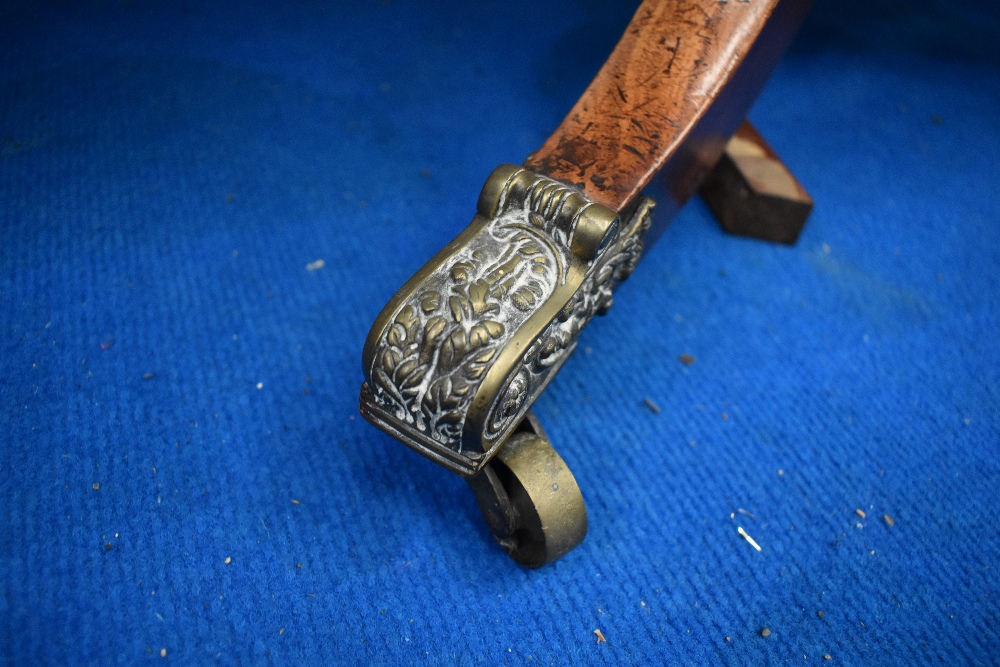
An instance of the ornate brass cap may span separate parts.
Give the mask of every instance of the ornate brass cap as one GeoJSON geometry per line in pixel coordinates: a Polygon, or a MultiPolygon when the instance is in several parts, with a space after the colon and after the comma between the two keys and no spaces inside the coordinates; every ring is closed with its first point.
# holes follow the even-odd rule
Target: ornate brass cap
{"type": "Polygon", "coordinates": [[[473,222],[407,282],[387,304],[371,329],[364,348],[361,412],[369,421],[450,470],[468,476],[478,473],[512,432],[573,349],[580,331],[595,314],[602,314],[610,307],[612,289],[630,274],[642,252],[641,236],[648,227],[653,203],[645,199],[632,208],[628,224],[622,227],[617,212],[595,203],[571,187],[513,165],[502,165],[493,172],[482,189],[473,222]]]}

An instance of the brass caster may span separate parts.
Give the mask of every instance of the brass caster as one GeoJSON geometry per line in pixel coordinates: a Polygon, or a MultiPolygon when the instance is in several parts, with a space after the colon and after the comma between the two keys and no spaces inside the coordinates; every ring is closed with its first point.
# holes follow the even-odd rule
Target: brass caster
{"type": "Polygon", "coordinates": [[[539,568],[562,557],[581,543],[587,532],[586,508],[577,482],[564,461],[552,447],[534,416],[530,412],[518,429],[500,448],[497,454],[480,473],[466,479],[475,495],[481,511],[495,539],[513,560],[528,568],[539,568]]]}
{"type": "MultiPolygon", "coordinates": [[[[604,315],[613,303],[613,291],[628,277],[674,213],[692,196],[714,165],[806,13],[809,0],[756,0],[752,2],[644,0],[620,43],[561,125],[523,165],[499,165],[483,185],[472,222],[403,285],[380,312],[364,344],[360,411],[367,420],[421,454],[467,479],[493,535],[515,561],[533,569],[558,559],[579,544],[587,531],[586,511],[577,483],[528,410],[576,348],[580,333],[595,315],[604,315]],[[640,193],[660,170],[664,175],[665,212],[654,225],[652,201],[640,193]]],[[[735,160],[741,147],[754,158],[725,179],[723,208],[732,208],[730,194],[763,169],[773,177],[777,160],[760,142],[735,143],[729,152],[735,160]]],[[[784,178],[753,179],[757,205],[750,222],[784,208],[790,192],[799,205],[809,197],[784,178]]],[[[792,241],[802,220],[786,218],[779,238],[792,241]]]]}

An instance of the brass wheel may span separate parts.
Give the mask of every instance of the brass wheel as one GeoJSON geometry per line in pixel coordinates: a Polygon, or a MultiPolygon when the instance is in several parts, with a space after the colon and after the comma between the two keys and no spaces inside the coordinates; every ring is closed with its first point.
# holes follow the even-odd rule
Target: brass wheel
{"type": "Polygon", "coordinates": [[[575,548],[586,537],[587,517],[583,498],[575,479],[563,460],[553,448],[533,417],[529,416],[522,428],[508,439],[483,471],[468,480],[476,496],[481,510],[496,540],[515,561],[528,568],[537,568],[556,560],[575,548]]]}

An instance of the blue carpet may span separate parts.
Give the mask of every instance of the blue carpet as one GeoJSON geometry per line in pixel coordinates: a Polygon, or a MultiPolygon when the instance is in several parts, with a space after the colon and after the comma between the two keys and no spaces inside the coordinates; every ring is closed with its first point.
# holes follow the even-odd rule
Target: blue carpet
{"type": "Polygon", "coordinates": [[[590,510],[590,535],[576,552],[540,572],[519,569],[493,544],[465,484],[368,425],[357,413],[361,346],[374,316],[403,281],[471,219],[479,189],[494,165],[521,161],[557,125],[617,40],[633,9],[595,1],[547,3],[7,2],[0,9],[0,519],[0,664],[729,664],[996,664],[1000,633],[1000,75],[999,14],[973,3],[821,2],[750,116],[816,199],[816,208],[797,246],[780,247],[724,235],[699,200],[686,207],[618,295],[612,314],[587,328],[579,351],[537,404],[536,412],[581,484],[590,510]],[[762,546],[758,553],[736,533],[739,525],[762,546]]]}

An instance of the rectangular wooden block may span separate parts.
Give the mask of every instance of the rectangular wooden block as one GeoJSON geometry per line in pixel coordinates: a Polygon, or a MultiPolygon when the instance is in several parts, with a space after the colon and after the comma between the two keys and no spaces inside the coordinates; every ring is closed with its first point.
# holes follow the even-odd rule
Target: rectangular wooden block
{"type": "Polygon", "coordinates": [[[728,143],[722,157],[706,179],[699,192],[725,231],[732,234],[787,244],[795,243],[813,206],[813,200],[770,147],[748,121],[744,121],[728,143]]]}

